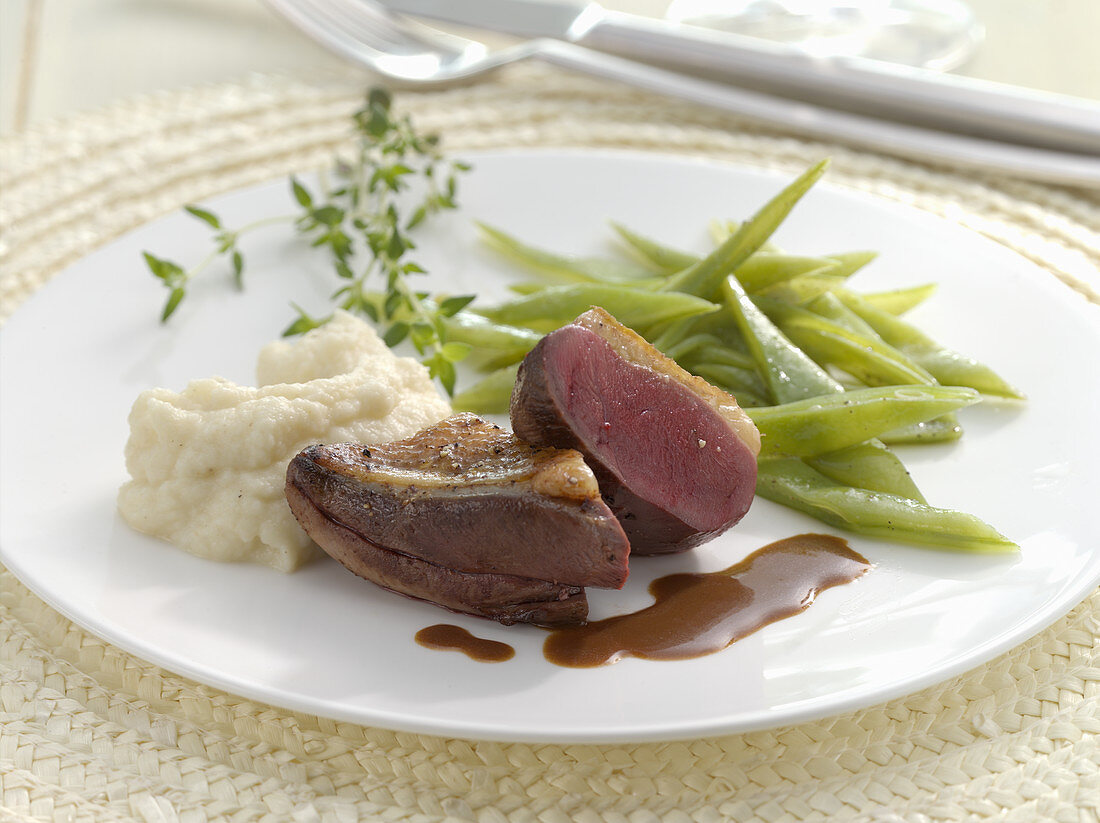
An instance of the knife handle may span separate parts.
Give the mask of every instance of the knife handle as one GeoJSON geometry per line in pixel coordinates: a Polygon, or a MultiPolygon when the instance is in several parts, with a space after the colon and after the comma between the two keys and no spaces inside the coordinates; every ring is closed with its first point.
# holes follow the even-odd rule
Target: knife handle
{"type": "Polygon", "coordinates": [[[892,122],[751,91],[674,72],[558,40],[544,39],[525,42],[529,56],[551,64],[655,92],[674,100],[689,101],[750,118],[819,139],[832,139],[892,154],[989,173],[1001,177],[1008,176],[1100,190],[1100,157],[1013,144],[892,122]]]}
{"type": "Polygon", "coordinates": [[[604,11],[587,26],[574,31],[573,42],[600,50],[774,93],[929,127],[944,128],[1001,140],[1100,156],[1100,105],[1070,97],[1030,91],[979,80],[861,58],[817,57],[789,46],[753,38],[619,12],[604,11]]]}

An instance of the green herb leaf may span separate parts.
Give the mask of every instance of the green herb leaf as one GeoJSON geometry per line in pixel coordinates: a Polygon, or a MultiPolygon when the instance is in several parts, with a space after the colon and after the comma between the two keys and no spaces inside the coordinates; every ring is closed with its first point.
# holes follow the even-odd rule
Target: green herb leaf
{"type": "Polygon", "coordinates": [[[438,310],[441,315],[445,317],[452,317],[468,305],[475,299],[476,295],[460,295],[445,298],[439,304],[438,310]]]}
{"type": "Polygon", "coordinates": [[[185,289],[181,286],[176,286],[171,292],[162,312],[161,319],[162,323],[167,321],[177,308],[185,295],[185,289]]]}
{"type": "Polygon", "coordinates": [[[377,108],[388,112],[392,105],[392,96],[389,91],[381,87],[372,87],[368,92],[368,106],[372,108],[377,108]]]}
{"type": "Polygon", "coordinates": [[[331,319],[331,315],[323,318],[314,318],[298,305],[291,303],[292,306],[298,314],[297,318],[283,331],[282,336],[286,337],[300,335],[325,324],[331,319]]]}
{"type": "Polygon", "coordinates": [[[183,268],[171,261],[156,257],[148,252],[143,252],[143,256],[148,267],[153,274],[171,288],[185,282],[187,278],[183,268]]]}
{"type": "Polygon", "coordinates": [[[392,324],[386,332],[383,339],[387,346],[392,348],[400,343],[408,336],[410,328],[408,323],[399,321],[392,324]]]}
{"type": "Polygon", "coordinates": [[[310,215],[318,224],[329,226],[337,226],[343,221],[345,213],[343,209],[330,204],[311,210],[310,215]]]}
{"type": "Polygon", "coordinates": [[[186,212],[205,222],[215,229],[221,229],[221,224],[220,219],[213,213],[200,207],[193,205],[186,205],[184,208],[186,212]]]}
{"type": "Polygon", "coordinates": [[[300,206],[306,209],[310,209],[313,204],[313,199],[309,191],[295,178],[291,176],[290,180],[294,197],[300,206]]]}
{"type": "Polygon", "coordinates": [[[450,342],[444,344],[441,349],[441,353],[444,358],[450,362],[455,363],[464,360],[472,351],[472,345],[460,342],[450,342]]]}
{"type": "Polygon", "coordinates": [[[231,257],[235,285],[239,289],[243,289],[243,270],[244,262],[243,257],[240,251],[235,249],[231,257]]]}

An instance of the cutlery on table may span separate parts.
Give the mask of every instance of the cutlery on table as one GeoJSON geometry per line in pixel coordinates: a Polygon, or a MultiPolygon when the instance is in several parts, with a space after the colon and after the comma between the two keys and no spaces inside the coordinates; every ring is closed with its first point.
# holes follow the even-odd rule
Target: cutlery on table
{"type": "Polygon", "coordinates": [[[556,40],[541,38],[492,52],[479,42],[445,33],[389,13],[367,0],[267,0],[269,5],[318,42],[396,84],[440,86],[470,80],[512,62],[534,58],[558,66],[617,81],[675,98],[738,114],[813,137],[836,139],[881,151],[1022,178],[1100,189],[1100,157],[1010,144],[895,123],[751,91],[680,74],[556,40]]]}
{"type": "Polygon", "coordinates": [[[796,47],[722,31],[603,9],[598,3],[569,0],[381,0],[390,11],[525,37],[548,37],[658,65],[705,74],[708,78],[748,84],[759,90],[879,117],[1011,142],[1100,155],[1100,105],[1064,95],[1049,94],[976,79],[856,57],[816,56],[796,47]]]}

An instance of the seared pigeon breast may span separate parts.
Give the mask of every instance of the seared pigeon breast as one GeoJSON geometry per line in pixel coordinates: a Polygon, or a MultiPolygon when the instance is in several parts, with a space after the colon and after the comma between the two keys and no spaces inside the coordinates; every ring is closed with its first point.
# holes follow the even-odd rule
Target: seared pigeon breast
{"type": "Polygon", "coordinates": [[[295,517],[316,543],[355,573],[382,586],[459,611],[482,615],[505,623],[532,622],[550,625],[583,621],[588,613],[583,586],[621,587],[626,579],[629,544],[619,523],[601,499],[597,482],[578,452],[521,443],[511,434],[472,415],[457,415],[394,444],[312,446],[299,454],[288,467],[286,494],[295,517]]]}
{"type": "Polygon", "coordinates": [[[521,363],[511,401],[510,414],[516,437],[536,445],[580,450],[597,477],[603,497],[624,527],[634,554],[666,553],[685,550],[729,528],[745,515],[753,499],[760,439],[757,429],[732,396],[684,370],[602,309],[595,308],[543,338],[521,363]]]}

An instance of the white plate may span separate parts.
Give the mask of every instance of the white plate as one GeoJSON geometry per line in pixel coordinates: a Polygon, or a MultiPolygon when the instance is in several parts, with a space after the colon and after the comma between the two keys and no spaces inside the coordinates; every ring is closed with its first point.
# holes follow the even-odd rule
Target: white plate
{"type": "MultiPolygon", "coordinates": [[[[770,727],[864,707],[948,678],[1009,649],[1068,611],[1100,581],[1097,533],[1100,323],[1078,297],[1016,254],[961,228],[905,206],[819,184],[784,225],[776,240],[793,250],[816,254],[871,247],[882,254],[855,283],[867,291],[938,280],[941,289],[913,318],[942,341],[988,362],[1031,396],[1023,409],[984,404],[961,414],[967,433],[958,444],[911,449],[903,456],[931,502],[974,512],[1022,545],[1018,557],[970,556],[851,538],[850,543],[877,565],[862,581],[825,592],[806,613],[766,628],[719,654],[684,662],[627,661],[595,670],[566,670],[543,661],[540,630],[464,618],[384,592],[325,561],[294,574],[203,561],[130,531],[114,513],[130,404],[139,391],[157,384],[179,389],[191,378],[215,374],[250,382],[256,352],[290,320],[289,298],[320,311],[331,288],[327,261],[299,249],[274,228],[246,242],[248,290],[236,294],[216,271],[199,283],[167,328],[155,320],[164,295],[140,262],[143,249],[191,262],[206,252],[206,231],[191,218],[176,214],[144,227],[79,262],[43,288],[4,328],[0,350],[0,553],[11,570],[48,602],[85,628],[142,658],[211,685],[287,708],[396,729],[502,740],[615,741],[681,738],[770,727]],[[415,645],[414,632],[435,622],[453,622],[517,648],[514,660],[487,665],[415,645]]],[[[748,215],[785,182],[773,174],[701,162],[631,154],[519,152],[480,155],[462,190],[462,211],[444,216],[422,234],[417,258],[434,272],[432,288],[497,296],[513,273],[479,245],[470,221],[483,219],[543,245],[585,254],[607,251],[609,217],[683,247],[707,248],[707,220],[748,215]]],[[[624,592],[590,592],[594,617],[642,606],[649,579],[677,570],[722,568],[776,538],[828,528],[763,500],[735,530],[683,557],[636,560],[624,592]]],[[[214,205],[231,225],[290,210],[284,183],[276,183],[218,198],[214,205]]]]}

